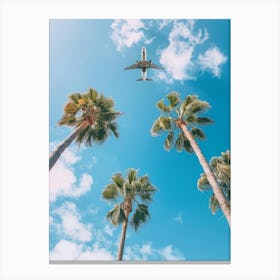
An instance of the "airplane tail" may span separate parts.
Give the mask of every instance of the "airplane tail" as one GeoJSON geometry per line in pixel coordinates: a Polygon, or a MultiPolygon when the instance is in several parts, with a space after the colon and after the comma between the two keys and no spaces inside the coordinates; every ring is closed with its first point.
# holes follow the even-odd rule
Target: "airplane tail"
{"type": "Polygon", "coordinates": [[[149,78],[143,79],[144,78],[140,78],[135,81],[153,81],[153,80],[149,78]]]}

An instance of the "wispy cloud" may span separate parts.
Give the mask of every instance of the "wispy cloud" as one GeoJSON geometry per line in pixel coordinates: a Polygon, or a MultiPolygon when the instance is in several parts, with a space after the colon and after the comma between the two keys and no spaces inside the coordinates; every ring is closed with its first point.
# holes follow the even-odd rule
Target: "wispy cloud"
{"type": "Polygon", "coordinates": [[[145,242],[143,245],[135,244],[132,246],[126,246],[124,255],[124,259],[127,260],[147,260],[149,259],[161,261],[168,260],[185,260],[184,256],[178,249],[174,248],[173,249],[173,245],[167,245],[166,247],[160,248],[153,247],[152,242],[145,242]]]}
{"type": "Polygon", "coordinates": [[[54,213],[60,216],[61,222],[61,226],[62,234],[75,241],[79,241],[84,242],[89,241],[92,239],[92,235],[91,230],[92,226],[89,224],[83,224],[81,221],[81,216],[77,209],[76,204],[71,202],[65,202],[62,206],[54,211],[54,213]]]}
{"type": "Polygon", "coordinates": [[[95,244],[92,246],[86,246],[82,244],[78,244],[74,242],[68,240],[62,239],[64,240],[59,241],[54,248],[50,252],[50,260],[69,260],[73,261],[77,260],[113,260],[114,258],[110,252],[103,248],[97,247],[99,246],[95,244]]]}
{"type": "Polygon", "coordinates": [[[130,48],[132,46],[145,38],[143,30],[145,28],[144,23],[140,20],[137,19],[133,20],[115,20],[112,24],[111,26],[112,30],[111,38],[116,45],[118,51],[122,50],[122,48],[126,47],[130,48]]]}
{"type": "Polygon", "coordinates": [[[153,253],[154,249],[152,247],[152,243],[150,242],[146,242],[148,243],[144,243],[141,247],[139,244],[135,244],[132,246],[126,246],[124,253],[124,260],[147,260],[149,256],[151,256],[153,253]]]}
{"type": "Polygon", "coordinates": [[[177,260],[185,260],[185,258],[182,253],[178,250],[172,247],[174,246],[171,245],[169,245],[159,251],[160,255],[164,258],[163,259],[172,261],[177,260]]]}
{"type": "Polygon", "coordinates": [[[180,224],[183,224],[183,216],[182,212],[179,212],[173,219],[174,221],[180,224]]]}
{"type": "Polygon", "coordinates": [[[161,30],[166,26],[174,20],[164,19],[162,20],[160,20],[159,23],[159,32],[161,30]]]}
{"type": "Polygon", "coordinates": [[[149,39],[147,39],[143,42],[147,45],[151,44],[156,38],[157,37],[153,37],[149,39]]]}
{"type": "Polygon", "coordinates": [[[108,225],[106,225],[104,229],[104,232],[110,236],[112,237],[113,235],[114,230],[116,229],[108,225]]]}
{"type": "Polygon", "coordinates": [[[202,69],[203,70],[209,71],[216,77],[220,77],[221,73],[221,66],[227,61],[227,57],[222,53],[221,52],[217,47],[212,47],[214,48],[209,49],[203,54],[198,56],[198,62],[202,69]]]}
{"type": "Polygon", "coordinates": [[[77,156],[75,152],[70,149],[64,151],[61,157],[50,171],[50,175],[49,179],[50,185],[49,184],[50,190],[50,201],[52,202],[56,200],[58,196],[73,197],[78,197],[84,194],[90,190],[93,183],[93,179],[88,173],[83,173],[79,179],[79,183],[74,171],[74,164],[75,164],[82,159],[77,156]]]}

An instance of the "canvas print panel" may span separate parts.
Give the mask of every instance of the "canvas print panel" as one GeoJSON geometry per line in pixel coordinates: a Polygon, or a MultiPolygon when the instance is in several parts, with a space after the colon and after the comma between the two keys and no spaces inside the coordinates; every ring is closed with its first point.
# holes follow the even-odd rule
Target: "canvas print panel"
{"type": "Polygon", "coordinates": [[[50,147],[49,170],[50,174],[49,187],[49,258],[51,263],[69,262],[124,261],[192,262],[213,261],[230,262],[230,30],[230,20],[168,19],[100,20],[56,19],[49,22],[50,87],[49,140],[50,147]]]}

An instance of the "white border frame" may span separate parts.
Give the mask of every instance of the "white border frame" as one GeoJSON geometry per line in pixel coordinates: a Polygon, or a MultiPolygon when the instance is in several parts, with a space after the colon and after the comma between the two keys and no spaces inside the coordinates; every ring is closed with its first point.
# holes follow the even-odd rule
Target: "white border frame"
{"type": "Polygon", "coordinates": [[[137,1],[50,1],[2,0],[1,5],[1,175],[0,205],[1,209],[0,279],[81,279],[202,279],[280,279],[279,264],[279,157],[279,24],[279,4],[278,0],[242,1],[137,1]],[[231,127],[233,205],[232,214],[231,251],[231,264],[222,264],[118,265],[50,265],[48,253],[48,150],[48,30],[50,18],[231,18],[231,68],[232,72],[231,91],[232,120],[231,127]]]}

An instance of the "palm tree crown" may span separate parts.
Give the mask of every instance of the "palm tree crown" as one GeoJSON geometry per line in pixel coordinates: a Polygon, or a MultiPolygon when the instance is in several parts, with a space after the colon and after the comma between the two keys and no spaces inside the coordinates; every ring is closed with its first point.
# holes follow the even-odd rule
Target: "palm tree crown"
{"type": "Polygon", "coordinates": [[[190,127],[190,132],[194,139],[198,139],[203,140],[206,138],[205,135],[201,129],[196,126],[199,125],[207,125],[214,122],[208,117],[204,117],[198,116],[204,112],[211,107],[207,102],[199,100],[197,95],[188,95],[182,102],[179,95],[177,92],[172,92],[167,95],[168,105],[165,104],[163,100],[159,101],[157,104],[157,108],[161,111],[161,115],[154,123],[151,130],[152,135],[155,136],[167,130],[168,134],[164,143],[164,148],[169,151],[173,145],[178,151],[182,151],[184,149],[188,152],[192,153],[193,149],[188,138],[184,134],[178,127],[178,121],[181,121],[185,125],[190,127]]]}
{"type": "Polygon", "coordinates": [[[69,96],[70,101],[65,105],[64,110],[64,114],[59,122],[59,125],[65,125],[73,127],[80,127],[81,125],[86,124],[84,129],[79,133],[76,140],[79,144],[83,143],[87,146],[91,146],[94,142],[97,143],[103,143],[112,132],[115,137],[120,136],[117,129],[117,125],[115,121],[116,117],[121,113],[114,111],[114,102],[111,98],[107,98],[102,94],[98,94],[96,90],[90,88],[87,93],[84,94],[76,93],[69,96]]]}
{"type": "MultiPolygon", "coordinates": [[[[210,161],[210,167],[214,174],[225,197],[228,202],[229,206],[230,206],[230,197],[231,192],[230,185],[230,179],[231,175],[230,166],[230,152],[228,149],[226,152],[222,152],[220,157],[213,157],[210,161]]],[[[205,174],[203,172],[197,182],[198,189],[202,191],[211,190],[208,180],[205,174]]],[[[220,208],[219,204],[214,194],[213,193],[209,200],[209,207],[210,207],[213,214],[220,208]]]]}
{"type": "Polygon", "coordinates": [[[112,133],[115,137],[119,137],[117,126],[115,120],[120,113],[113,110],[114,104],[112,99],[106,97],[102,94],[98,94],[96,90],[90,88],[87,93],[84,94],[76,93],[69,96],[70,101],[64,106],[64,113],[58,125],[65,125],[76,128],[61,144],[59,144],[51,155],[49,161],[49,169],[51,169],[65,149],[75,140],[79,145],[83,142],[86,146],[90,146],[94,143],[103,143],[112,133]]]}
{"type": "Polygon", "coordinates": [[[118,260],[122,260],[125,241],[126,233],[128,222],[137,230],[141,225],[145,223],[150,216],[149,210],[147,205],[152,199],[152,195],[157,189],[151,184],[148,175],[137,177],[137,171],[134,169],[129,169],[125,178],[119,173],[112,176],[112,183],[106,186],[102,194],[103,198],[110,201],[115,201],[116,203],[112,210],[109,211],[107,215],[107,219],[115,226],[122,224],[122,231],[118,253],[118,260]],[[132,211],[133,213],[129,222],[129,217],[129,216],[132,211]]]}
{"type": "Polygon", "coordinates": [[[126,203],[124,202],[129,201],[131,204],[131,213],[135,205],[136,208],[130,222],[136,231],[150,216],[147,204],[152,201],[152,195],[157,189],[151,184],[148,175],[137,177],[137,170],[133,169],[128,169],[126,177],[124,179],[121,173],[117,173],[112,176],[112,183],[106,186],[102,193],[102,197],[107,200],[111,201],[120,202],[115,205],[113,209],[108,213],[107,218],[109,220],[116,226],[122,223],[126,219],[125,215],[126,203]]]}

